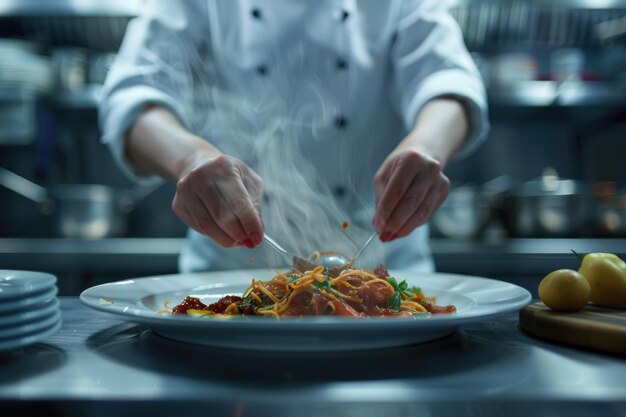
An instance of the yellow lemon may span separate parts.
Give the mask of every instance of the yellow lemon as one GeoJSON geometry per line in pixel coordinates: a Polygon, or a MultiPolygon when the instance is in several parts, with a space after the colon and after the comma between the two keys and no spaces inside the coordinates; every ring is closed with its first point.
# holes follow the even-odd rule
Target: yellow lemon
{"type": "Polygon", "coordinates": [[[538,291],[542,302],[553,310],[562,311],[578,311],[589,301],[590,293],[590,286],[587,280],[581,274],[576,271],[568,269],[560,269],[550,273],[543,278],[539,285],[538,291]]]}

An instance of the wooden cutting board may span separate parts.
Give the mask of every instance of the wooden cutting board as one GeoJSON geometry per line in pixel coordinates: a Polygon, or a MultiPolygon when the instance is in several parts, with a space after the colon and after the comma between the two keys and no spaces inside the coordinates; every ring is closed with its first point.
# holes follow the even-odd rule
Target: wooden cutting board
{"type": "Polygon", "coordinates": [[[538,337],[565,344],[626,356],[626,310],[621,310],[591,305],[585,306],[581,311],[573,313],[557,312],[550,309],[542,303],[538,302],[527,306],[520,311],[519,318],[522,329],[538,337]]]}

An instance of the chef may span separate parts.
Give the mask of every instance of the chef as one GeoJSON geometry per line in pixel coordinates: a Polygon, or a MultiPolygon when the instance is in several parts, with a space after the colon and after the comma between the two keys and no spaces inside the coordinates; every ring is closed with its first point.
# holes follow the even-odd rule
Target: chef
{"type": "Polygon", "coordinates": [[[180,257],[181,272],[287,265],[288,259],[274,259],[270,248],[262,243],[265,232],[293,252],[303,256],[314,250],[337,250],[351,257],[372,230],[379,238],[364,254],[362,266],[383,262],[389,267],[427,273],[434,270],[427,243],[427,221],[446,198],[450,183],[443,170],[450,161],[471,153],[486,135],[487,123],[484,87],[464,43],[459,29],[441,0],[187,0],[183,1],[147,0],[139,16],[130,22],[116,62],[104,85],[99,115],[104,139],[123,170],[139,183],[166,180],[177,185],[171,209],[189,228],[187,244],[180,257]]]}

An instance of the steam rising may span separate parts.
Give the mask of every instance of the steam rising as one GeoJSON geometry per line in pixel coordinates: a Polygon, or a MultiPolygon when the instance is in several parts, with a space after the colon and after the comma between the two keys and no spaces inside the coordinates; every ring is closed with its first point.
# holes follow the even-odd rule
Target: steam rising
{"type": "MultiPolygon", "coordinates": [[[[337,134],[332,122],[339,109],[326,98],[334,92],[323,81],[324,73],[316,73],[314,78],[301,68],[292,68],[293,62],[301,66],[305,48],[301,45],[277,57],[271,68],[272,77],[254,77],[253,71],[249,71],[244,85],[232,85],[232,81],[220,79],[205,51],[194,49],[185,41],[169,39],[162,44],[156,43],[151,47],[167,72],[149,75],[149,81],[161,88],[165,88],[182,103],[190,130],[213,143],[222,151],[241,159],[260,175],[264,182],[263,219],[267,232],[289,251],[304,257],[315,251],[334,251],[352,257],[372,231],[373,202],[371,196],[365,198],[355,184],[361,182],[372,188],[372,178],[361,178],[363,173],[359,161],[369,161],[368,153],[371,147],[365,140],[356,150],[354,144],[329,140],[328,137],[337,134]],[[329,164],[334,164],[340,178],[334,178],[345,187],[348,195],[342,199],[335,196],[324,171],[329,164]],[[293,75],[287,76],[292,71],[300,71],[297,75],[303,75],[298,85],[285,85],[284,80],[293,80],[293,75]],[[350,225],[346,230],[341,226],[345,220],[350,225]]],[[[383,261],[382,246],[376,240],[362,256],[358,266],[370,267],[383,261]]],[[[257,261],[257,266],[263,263],[269,266],[285,265],[285,259],[269,250],[265,250],[266,259],[257,261]]]]}
{"type": "MultiPolygon", "coordinates": [[[[318,130],[327,111],[324,101],[295,103],[283,112],[278,111],[287,104],[276,97],[261,110],[250,103],[230,96],[219,90],[213,90],[213,100],[220,103],[209,118],[213,126],[207,126],[207,132],[203,137],[212,138],[219,137],[213,141],[224,152],[242,159],[260,175],[264,182],[263,218],[267,233],[276,239],[287,250],[304,257],[317,250],[338,252],[347,256],[353,256],[372,230],[369,225],[373,213],[364,202],[358,202],[354,212],[341,204],[341,199],[336,198],[329,184],[321,175],[330,153],[342,153],[358,159],[358,153],[348,154],[340,144],[330,149],[318,130]],[[267,117],[264,126],[254,122],[267,117]],[[267,114],[284,114],[284,117],[268,117],[267,114]],[[303,144],[302,136],[313,143],[303,144]],[[344,221],[348,222],[348,229],[341,227],[344,221]],[[216,126],[220,126],[221,131],[217,132],[216,126]]],[[[357,192],[350,175],[340,178],[352,196],[357,192]]],[[[274,252],[269,252],[269,258],[264,262],[269,265],[280,265],[285,261],[274,257],[274,252]]],[[[381,259],[381,254],[374,255],[375,250],[369,250],[364,254],[381,259]]],[[[345,171],[350,171],[349,167],[353,161],[346,161],[345,171]]],[[[365,256],[359,263],[364,266],[366,260],[365,256]]]]}

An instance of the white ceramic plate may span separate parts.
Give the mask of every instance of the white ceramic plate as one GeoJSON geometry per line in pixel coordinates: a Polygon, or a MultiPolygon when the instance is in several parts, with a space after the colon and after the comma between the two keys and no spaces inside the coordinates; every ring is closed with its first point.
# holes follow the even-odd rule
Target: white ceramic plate
{"type": "Polygon", "coordinates": [[[61,313],[59,309],[47,317],[40,320],[19,325],[7,327],[0,329],[0,341],[28,335],[39,332],[48,328],[49,328],[61,320],[61,313]]]}
{"type": "Polygon", "coordinates": [[[85,290],[80,297],[81,301],[91,308],[116,315],[124,319],[147,325],[160,335],[185,342],[229,348],[296,351],[321,351],[369,349],[406,345],[428,341],[453,333],[462,325],[500,314],[518,310],[530,302],[531,294],[521,287],[505,282],[479,277],[448,274],[434,274],[414,276],[398,271],[389,272],[399,280],[406,279],[409,284],[420,286],[427,296],[436,296],[439,305],[454,304],[458,313],[451,315],[436,315],[419,319],[385,318],[354,319],[335,317],[309,317],[278,320],[266,317],[232,317],[225,319],[201,317],[158,315],[165,302],[169,302],[171,307],[179,303],[188,295],[198,296],[207,304],[229,294],[240,295],[253,279],[268,280],[276,273],[268,270],[239,270],[149,277],[104,284],[85,290]]]}
{"type": "Polygon", "coordinates": [[[56,284],[56,278],[54,275],[40,272],[15,270],[0,270],[0,302],[7,299],[21,298],[31,294],[40,292],[50,288],[56,284]]]}
{"type": "Polygon", "coordinates": [[[41,303],[46,302],[55,297],[58,291],[57,287],[54,286],[43,292],[39,292],[28,297],[4,300],[0,300],[0,315],[13,314],[17,313],[19,311],[25,311],[34,307],[41,303]]]}
{"type": "Polygon", "coordinates": [[[52,298],[51,300],[36,305],[29,309],[20,310],[13,314],[0,315],[0,331],[6,327],[27,323],[42,319],[50,316],[57,311],[59,311],[60,301],[56,298],[52,298]]]}
{"type": "Polygon", "coordinates": [[[0,340],[0,352],[14,349],[30,345],[40,341],[54,334],[61,328],[62,322],[60,319],[51,326],[34,333],[3,340],[0,340]]]}

